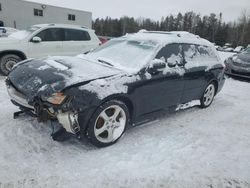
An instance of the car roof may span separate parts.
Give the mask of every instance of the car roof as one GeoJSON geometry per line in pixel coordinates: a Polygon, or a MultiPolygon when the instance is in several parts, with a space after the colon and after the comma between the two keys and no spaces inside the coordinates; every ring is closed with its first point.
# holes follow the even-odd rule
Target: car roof
{"type": "Polygon", "coordinates": [[[123,37],[129,39],[127,40],[149,41],[153,41],[158,43],[162,45],[170,44],[171,43],[182,43],[195,44],[209,46],[215,46],[212,43],[205,39],[201,38],[197,35],[195,35],[191,33],[183,31],[173,31],[169,32],[159,31],[150,31],[142,30],[137,33],[124,35],[126,36],[123,37]]]}
{"type": "Polygon", "coordinates": [[[47,27],[56,27],[71,28],[82,29],[89,30],[93,30],[86,27],[78,25],[64,24],[49,23],[47,24],[37,24],[32,26],[38,27],[42,27],[40,28],[47,27]]]}

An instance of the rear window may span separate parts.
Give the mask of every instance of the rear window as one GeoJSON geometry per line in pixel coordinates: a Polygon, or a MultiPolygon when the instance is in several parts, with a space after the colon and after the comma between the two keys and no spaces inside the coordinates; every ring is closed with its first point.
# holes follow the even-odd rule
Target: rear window
{"type": "Polygon", "coordinates": [[[87,31],[72,29],[65,29],[65,41],[87,41],[91,40],[89,33],[87,31]]]}

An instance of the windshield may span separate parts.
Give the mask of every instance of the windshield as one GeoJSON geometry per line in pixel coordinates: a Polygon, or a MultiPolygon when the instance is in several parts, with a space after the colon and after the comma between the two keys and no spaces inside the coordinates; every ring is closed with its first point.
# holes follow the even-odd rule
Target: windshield
{"type": "Polygon", "coordinates": [[[30,27],[28,29],[19,31],[14,33],[8,36],[10,37],[18,39],[23,39],[27,37],[31,34],[39,29],[40,29],[40,27],[34,26],[30,27]]]}
{"type": "Polygon", "coordinates": [[[245,49],[242,53],[246,54],[250,54],[250,47],[249,47],[245,49]]]}
{"type": "Polygon", "coordinates": [[[122,39],[115,39],[108,42],[99,48],[86,55],[89,57],[99,61],[99,62],[104,63],[117,68],[123,69],[138,70],[142,68],[148,61],[152,59],[152,57],[155,53],[157,48],[157,43],[155,43],[151,41],[138,41],[122,39]]]}

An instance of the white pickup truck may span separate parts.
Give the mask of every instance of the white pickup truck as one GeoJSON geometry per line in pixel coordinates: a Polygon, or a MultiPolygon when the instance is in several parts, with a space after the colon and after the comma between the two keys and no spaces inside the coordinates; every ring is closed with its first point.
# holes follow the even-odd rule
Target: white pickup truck
{"type": "Polygon", "coordinates": [[[80,53],[84,53],[92,49],[97,47],[100,43],[99,39],[95,34],[94,30],[89,29],[79,26],[60,24],[41,24],[39,25],[35,25],[25,30],[22,30],[12,34],[5,38],[0,38],[0,69],[3,74],[7,75],[15,64],[25,59],[30,58],[38,58],[57,55],[70,56],[76,55],[80,53]]]}

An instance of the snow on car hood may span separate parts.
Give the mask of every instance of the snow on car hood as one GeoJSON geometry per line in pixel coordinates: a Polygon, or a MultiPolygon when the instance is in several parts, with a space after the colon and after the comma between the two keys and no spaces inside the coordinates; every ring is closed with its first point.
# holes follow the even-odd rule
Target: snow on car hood
{"type": "Polygon", "coordinates": [[[108,66],[100,63],[80,58],[81,57],[51,57],[44,59],[38,59],[30,60],[23,62],[13,68],[8,77],[11,82],[17,89],[28,97],[41,96],[39,95],[48,96],[55,92],[59,92],[68,87],[75,84],[84,84],[90,81],[95,80],[101,78],[109,77],[121,73],[121,71],[117,69],[108,66]]]}

